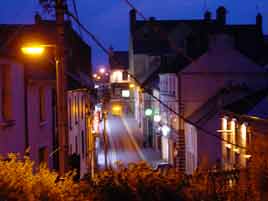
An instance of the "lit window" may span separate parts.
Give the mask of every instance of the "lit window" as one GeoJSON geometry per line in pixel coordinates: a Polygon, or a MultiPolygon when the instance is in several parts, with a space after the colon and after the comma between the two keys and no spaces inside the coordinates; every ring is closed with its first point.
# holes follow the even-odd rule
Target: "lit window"
{"type": "Polygon", "coordinates": [[[126,97],[126,98],[130,96],[130,91],[128,90],[122,90],[122,97],[126,97]]]}
{"type": "Polygon", "coordinates": [[[111,76],[111,82],[121,82],[123,80],[123,76],[121,71],[114,71],[111,76]]]}

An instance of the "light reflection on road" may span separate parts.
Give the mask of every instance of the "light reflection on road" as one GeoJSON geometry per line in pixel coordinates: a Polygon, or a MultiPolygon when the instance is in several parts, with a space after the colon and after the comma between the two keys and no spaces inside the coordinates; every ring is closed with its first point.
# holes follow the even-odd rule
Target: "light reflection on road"
{"type": "MultiPolygon", "coordinates": [[[[118,160],[122,162],[126,165],[129,163],[133,162],[137,162],[144,159],[144,158],[141,151],[139,146],[135,140],[135,137],[131,134],[133,134],[131,130],[127,126],[126,122],[123,121],[121,117],[115,116],[109,116],[107,120],[107,131],[109,142],[108,157],[107,157],[109,165],[111,165],[114,167],[116,161],[118,161],[118,160]]],[[[104,154],[100,152],[99,157],[99,163],[103,165],[104,165],[104,154]]]]}

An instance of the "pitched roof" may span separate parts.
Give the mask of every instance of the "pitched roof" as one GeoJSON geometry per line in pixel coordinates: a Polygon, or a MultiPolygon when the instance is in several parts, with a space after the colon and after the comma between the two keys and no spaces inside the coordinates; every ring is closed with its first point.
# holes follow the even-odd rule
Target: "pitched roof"
{"type": "Polygon", "coordinates": [[[211,49],[201,56],[194,62],[182,70],[182,73],[208,73],[206,72],[213,73],[266,73],[265,69],[261,66],[260,66],[255,63],[250,59],[239,52],[232,47],[227,45],[225,45],[224,41],[219,44],[211,48],[211,49]]]}

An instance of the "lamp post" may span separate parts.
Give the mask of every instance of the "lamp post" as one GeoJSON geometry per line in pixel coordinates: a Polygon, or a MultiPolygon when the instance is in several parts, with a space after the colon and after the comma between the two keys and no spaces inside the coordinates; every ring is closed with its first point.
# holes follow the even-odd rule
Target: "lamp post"
{"type": "MultiPolygon", "coordinates": [[[[67,169],[68,145],[67,121],[67,110],[66,97],[64,68],[63,64],[62,59],[57,53],[57,50],[56,51],[55,61],[56,67],[56,85],[57,113],[57,121],[58,137],[59,165],[59,173],[62,177],[67,169]]],[[[45,52],[45,48],[48,47],[56,48],[57,49],[57,46],[53,44],[48,44],[44,45],[40,45],[30,46],[30,45],[22,47],[21,50],[23,54],[35,56],[40,56],[45,52]]]]}

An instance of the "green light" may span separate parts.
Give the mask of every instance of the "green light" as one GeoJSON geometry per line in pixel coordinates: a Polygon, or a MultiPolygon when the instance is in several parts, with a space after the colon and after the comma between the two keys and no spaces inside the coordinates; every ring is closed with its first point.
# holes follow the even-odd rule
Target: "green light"
{"type": "Polygon", "coordinates": [[[145,111],[145,116],[151,116],[153,114],[153,110],[151,108],[147,108],[145,111]]]}

